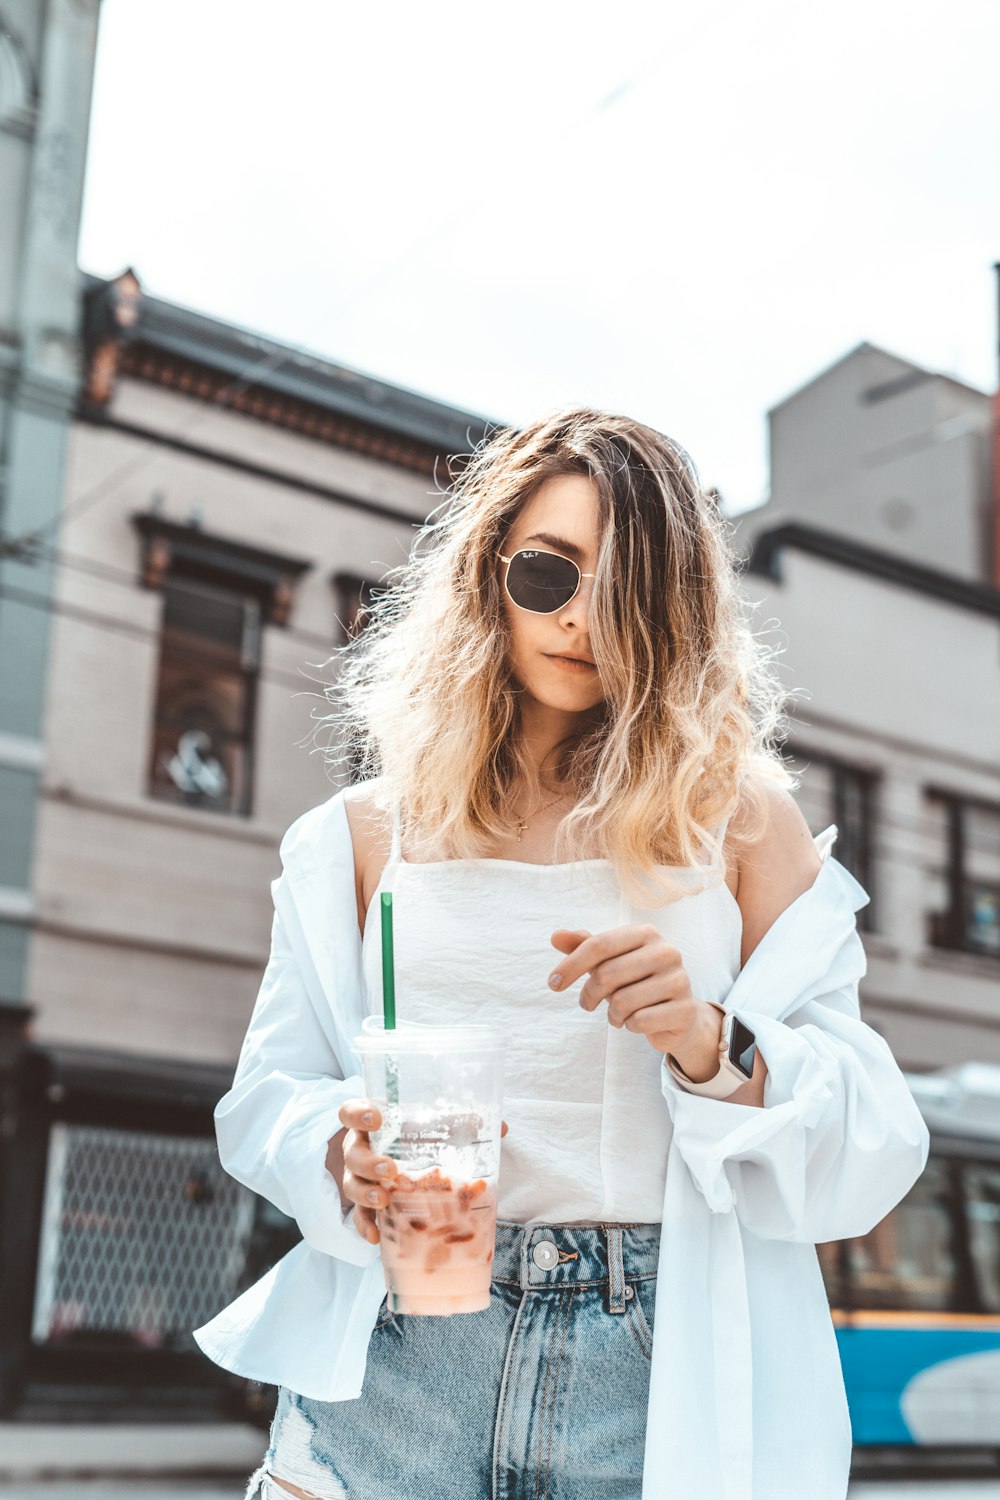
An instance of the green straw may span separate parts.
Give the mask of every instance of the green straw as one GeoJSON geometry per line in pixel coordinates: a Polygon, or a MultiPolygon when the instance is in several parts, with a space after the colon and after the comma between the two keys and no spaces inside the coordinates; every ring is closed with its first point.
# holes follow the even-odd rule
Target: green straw
{"type": "MultiPolygon", "coordinates": [[[[384,1030],[396,1030],[393,934],[392,913],[392,893],[387,891],[381,894],[381,927],[384,1030]]],[[[386,1056],[386,1068],[387,1105],[399,1107],[399,1093],[398,1060],[390,1055],[386,1056]]],[[[399,1156],[399,1148],[386,1150],[386,1155],[399,1156]]]]}
{"type": "Polygon", "coordinates": [[[392,893],[387,891],[381,894],[381,926],[384,1026],[387,1031],[396,1028],[392,911],[392,893]]]}

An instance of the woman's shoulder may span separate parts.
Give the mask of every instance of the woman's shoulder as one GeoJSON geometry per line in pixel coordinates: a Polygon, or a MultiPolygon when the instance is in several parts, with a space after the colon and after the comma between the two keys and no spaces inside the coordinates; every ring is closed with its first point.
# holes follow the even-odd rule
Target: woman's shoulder
{"type": "Polygon", "coordinates": [[[744,931],[742,960],[744,964],[777,917],[813,884],[823,863],[802,811],[789,789],[773,784],[759,785],[760,800],[755,807],[748,798],[743,798],[729,820],[726,843],[728,857],[738,866],[737,899],[743,918],[744,931]]]}

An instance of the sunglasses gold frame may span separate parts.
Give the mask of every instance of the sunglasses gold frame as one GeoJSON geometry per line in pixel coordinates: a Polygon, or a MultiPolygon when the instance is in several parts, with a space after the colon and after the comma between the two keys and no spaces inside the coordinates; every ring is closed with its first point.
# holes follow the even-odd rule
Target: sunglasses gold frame
{"type": "Polygon", "coordinates": [[[526,612],[550,615],[567,606],[578,593],[583,578],[595,578],[596,574],[582,572],[575,560],[551,549],[526,547],[517,549],[513,555],[509,558],[498,552],[498,556],[506,565],[503,582],[504,589],[516,607],[526,612]],[[569,598],[563,603],[548,611],[534,610],[521,604],[511,595],[507,582],[510,567],[513,561],[520,552],[540,553],[559,557],[568,562],[577,570],[578,578],[576,586],[569,598]]]}

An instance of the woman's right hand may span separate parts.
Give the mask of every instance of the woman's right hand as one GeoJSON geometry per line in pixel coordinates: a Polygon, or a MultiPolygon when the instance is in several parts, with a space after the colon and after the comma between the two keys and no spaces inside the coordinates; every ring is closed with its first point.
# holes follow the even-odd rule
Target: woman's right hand
{"type": "Polygon", "coordinates": [[[343,1195],[355,1204],[354,1223],[360,1235],[371,1243],[379,1244],[380,1236],[376,1218],[377,1210],[386,1206],[388,1195],[385,1185],[397,1172],[397,1165],[391,1157],[376,1155],[371,1146],[370,1132],[380,1128],[382,1122],[379,1108],[368,1098],[356,1098],[344,1102],[339,1111],[340,1122],[347,1128],[344,1143],[343,1195]]]}
{"type": "MultiPolygon", "coordinates": [[[[344,1102],[339,1111],[340,1123],[346,1127],[343,1145],[343,1196],[355,1204],[354,1222],[359,1234],[371,1243],[379,1244],[380,1236],[376,1215],[378,1210],[385,1207],[389,1196],[387,1186],[398,1173],[397,1163],[390,1157],[377,1155],[371,1148],[370,1132],[381,1128],[382,1120],[377,1104],[366,1098],[355,1098],[344,1102]]],[[[501,1139],[508,1133],[507,1121],[501,1121],[501,1139]]]]}

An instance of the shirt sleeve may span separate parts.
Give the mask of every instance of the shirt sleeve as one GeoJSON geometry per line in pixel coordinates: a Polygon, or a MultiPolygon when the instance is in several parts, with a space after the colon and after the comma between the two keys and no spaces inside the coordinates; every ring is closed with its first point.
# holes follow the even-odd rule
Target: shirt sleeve
{"type": "Polygon", "coordinates": [[[342,1129],[338,1112],[344,1100],[364,1094],[363,1078],[357,1073],[347,1075],[324,1029],[289,940],[277,899],[284,872],[271,886],[275,904],[270,953],[230,1089],[215,1106],[214,1117],[220,1161],[227,1172],[296,1221],[308,1246],[342,1260],[364,1266],[377,1254],[377,1247],[362,1238],[353,1223],[353,1204],[345,1215],[336,1181],[325,1165],[329,1139],[342,1129]]]}
{"type": "Polygon", "coordinates": [[[927,1127],[886,1042],[860,1019],[857,983],[814,995],[782,1021],[740,1006],[732,1009],[754,1033],[767,1067],[763,1109],[687,1093],[664,1065],[661,1070],[662,1087],[673,1120],[674,1144],[710,1208],[717,1213],[733,1210],[746,1228],[761,1237],[815,1243],[867,1234],[901,1199],[923,1171],[930,1145],[927,1127]]]}

